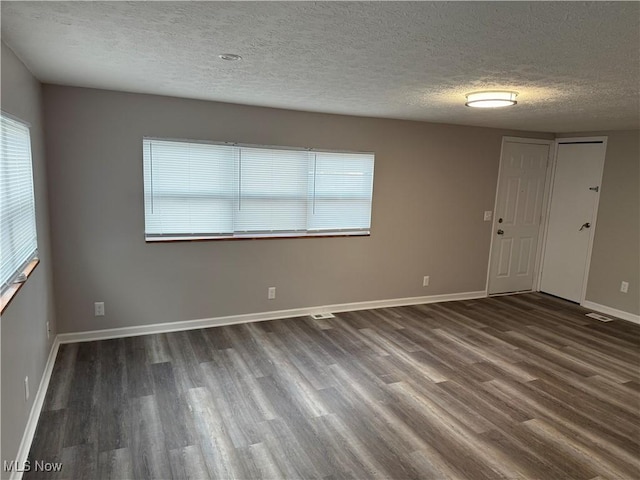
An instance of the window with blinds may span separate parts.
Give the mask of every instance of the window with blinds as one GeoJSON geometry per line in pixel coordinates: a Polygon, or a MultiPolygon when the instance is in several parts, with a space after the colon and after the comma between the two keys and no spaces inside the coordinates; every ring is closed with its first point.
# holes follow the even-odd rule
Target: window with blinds
{"type": "Polygon", "coordinates": [[[37,257],[37,242],[30,137],[29,126],[0,113],[0,279],[2,291],[13,284],[29,262],[37,257]]]}
{"type": "Polygon", "coordinates": [[[346,153],[257,146],[204,143],[145,138],[143,144],[145,222],[145,236],[148,241],[197,238],[220,238],[273,236],[354,235],[368,234],[370,229],[374,165],[374,155],[370,153],[346,153]]]}

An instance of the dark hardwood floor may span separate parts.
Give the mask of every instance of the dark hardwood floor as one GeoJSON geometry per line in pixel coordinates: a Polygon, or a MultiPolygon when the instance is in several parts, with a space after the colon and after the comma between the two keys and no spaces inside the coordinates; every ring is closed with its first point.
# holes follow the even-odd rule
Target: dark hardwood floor
{"type": "Polygon", "coordinates": [[[128,478],[183,479],[368,478],[481,479],[640,479],[640,327],[623,321],[604,323],[584,316],[585,309],[540,293],[346,313],[329,320],[315,321],[308,317],[112,340],[61,345],[29,459],[64,463],[62,473],[27,472],[25,478],[121,479],[128,478]]]}

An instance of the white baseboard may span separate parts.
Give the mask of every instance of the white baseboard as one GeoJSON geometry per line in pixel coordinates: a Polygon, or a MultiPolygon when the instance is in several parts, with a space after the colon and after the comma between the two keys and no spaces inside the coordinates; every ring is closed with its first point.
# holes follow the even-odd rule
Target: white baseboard
{"type": "Polygon", "coordinates": [[[60,334],[56,338],[59,343],[69,343],[109,339],[196,329],[237,324],[305,316],[317,313],[329,312],[333,313],[431,303],[474,299],[487,297],[486,291],[475,291],[450,294],[359,302],[310,307],[218,317],[156,324],[60,334]]]}
{"type": "MultiPolygon", "coordinates": [[[[56,336],[51,347],[43,373],[27,422],[19,447],[16,458],[17,464],[20,468],[25,465],[33,440],[46,395],[60,343],[56,336]]],[[[10,480],[21,480],[24,472],[15,470],[10,475],[10,480]]]]}
{"type": "Polygon", "coordinates": [[[640,315],[636,315],[631,313],[616,309],[589,301],[584,301],[582,304],[583,307],[589,309],[612,316],[628,321],[638,324],[640,324],[640,315]]]}

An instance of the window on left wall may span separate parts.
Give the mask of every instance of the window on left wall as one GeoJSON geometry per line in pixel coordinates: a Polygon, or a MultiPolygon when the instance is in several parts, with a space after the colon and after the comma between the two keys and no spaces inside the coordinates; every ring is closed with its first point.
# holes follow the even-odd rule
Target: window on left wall
{"type": "Polygon", "coordinates": [[[2,307],[6,305],[6,294],[16,290],[18,286],[24,281],[36,262],[38,253],[36,226],[33,175],[29,126],[3,112],[0,116],[0,283],[2,291],[2,307]]]}

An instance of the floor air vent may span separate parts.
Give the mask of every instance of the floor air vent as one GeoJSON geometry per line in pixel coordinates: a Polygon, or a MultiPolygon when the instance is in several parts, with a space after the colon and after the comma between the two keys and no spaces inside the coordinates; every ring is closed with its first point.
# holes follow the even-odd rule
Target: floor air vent
{"type": "Polygon", "coordinates": [[[597,313],[592,313],[594,312],[586,314],[586,316],[596,319],[603,322],[608,322],[613,321],[613,319],[597,313]]]}
{"type": "Polygon", "coordinates": [[[311,319],[312,318],[315,320],[320,320],[324,319],[335,318],[335,316],[333,314],[329,313],[317,313],[319,314],[315,314],[311,315],[311,319]]]}

